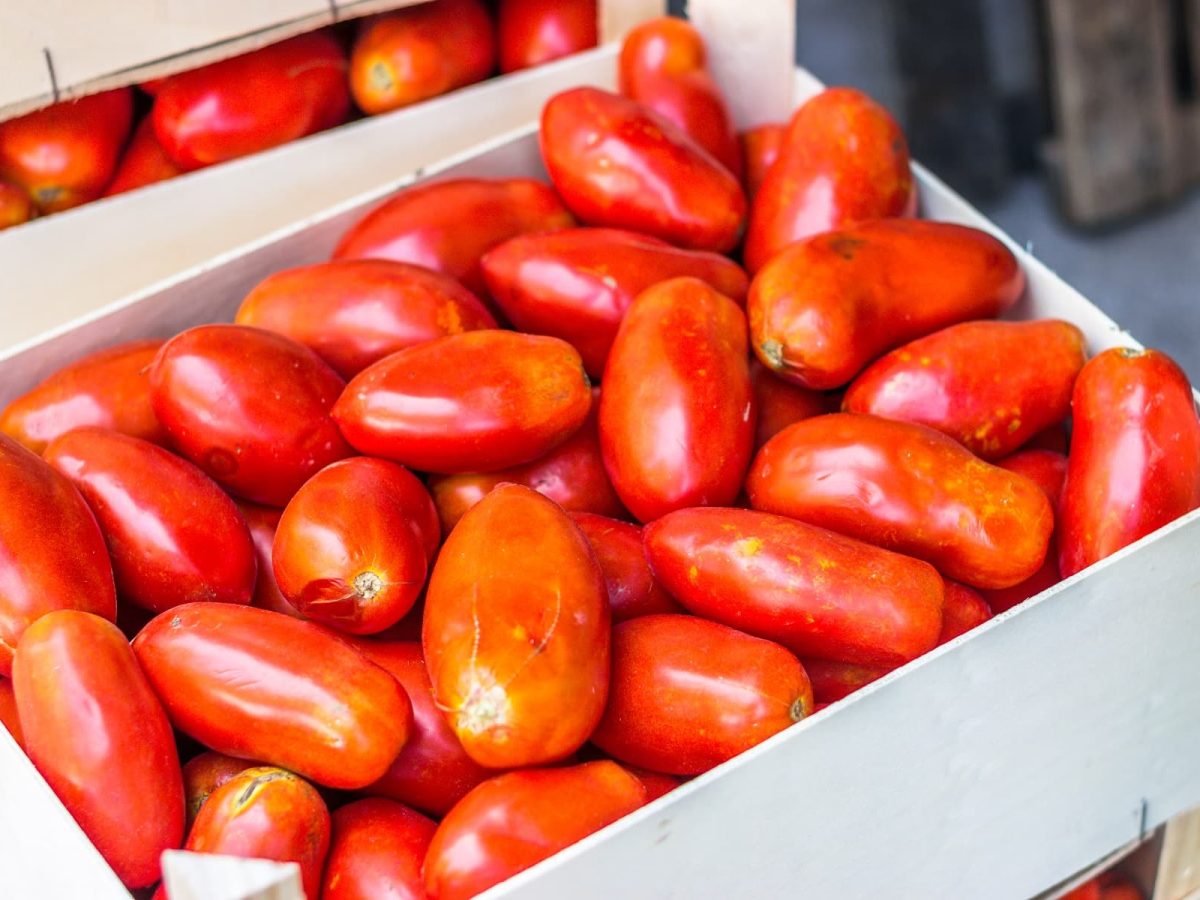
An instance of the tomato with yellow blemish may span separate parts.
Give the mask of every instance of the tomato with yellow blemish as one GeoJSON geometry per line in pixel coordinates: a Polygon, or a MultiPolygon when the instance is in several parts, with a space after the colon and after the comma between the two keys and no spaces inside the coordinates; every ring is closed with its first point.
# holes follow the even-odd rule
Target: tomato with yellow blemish
{"type": "Polygon", "coordinates": [[[129,144],[122,155],[114,176],[104,192],[104,197],[112,196],[173,178],[180,174],[183,170],[173,162],[163,149],[155,134],[152,117],[146,117],[137,127],[129,144]]]}
{"type": "Polygon", "coordinates": [[[598,0],[501,0],[497,9],[497,33],[500,72],[507,73],[539,65],[597,46],[598,40],[598,0]]]}
{"type": "Polygon", "coordinates": [[[436,563],[426,596],[422,646],[436,701],[472,760],[494,769],[558,762],[578,749],[588,738],[604,710],[609,674],[610,612],[603,575],[583,534],[560,507],[528,487],[510,484],[498,486],[464,516],[446,541],[436,563]]]}
{"type": "Polygon", "coordinates": [[[32,200],[27,192],[22,188],[9,182],[0,180],[0,231],[22,224],[34,218],[36,211],[32,200]]]}
{"type": "Polygon", "coordinates": [[[742,132],[739,137],[741,143],[745,168],[743,180],[748,198],[753,201],[766,177],[767,173],[778,159],[782,149],[787,127],[780,123],[768,123],[742,132]]]}
{"type": "Polygon", "coordinates": [[[258,767],[258,763],[249,760],[232,757],[212,751],[204,751],[183,765],[182,772],[186,805],[186,832],[190,832],[191,827],[204,804],[214,791],[247,769],[258,767]]]}
{"type": "Polygon", "coordinates": [[[643,529],[637,525],[595,514],[575,512],[570,516],[587,539],[605,578],[613,622],[618,622],[643,615],[684,612],[683,608],[660,585],[649,565],[643,546],[643,529]]]}
{"type": "Polygon", "coordinates": [[[817,391],[843,386],[883,352],[962,321],[997,316],[1012,306],[1024,291],[1024,276],[1014,255],[1004,244],[984,231],[955,224],[916,220],[883,220],[814,236],[782,251],[760,270],[752,282],[747,307],[753,350],[760,360],[780,377],[817,391]]]}
{"type": "Polygon", "coordinates": [[[1050,502],[1036,482],[978,459],[954,440],[925,426],[857,414],[839,413],[808,419],[784,429],[760,450],[747,476],[746,489],[753,508],[794,518],[931,562],[944,576],[980,588],[1008,587],[1030,577],[1043,563],[1055,521],[1050,502]]]}
{"type": "Polygon", "coordinates": [[[761,448],[769,439],[789,425],[802,420],[833,411],[835,404],[828,394],[808,389],[779,378],[756,359],[751,359],[750,374],[757,413],[757,420],[754,444],[755,450],[761,448]]]}
{"type": "Polygon", "coordinates": [[[333,812],[330,847],[322,881],[321,900],[423,900],[426,896],[422,875],[422,864],[437,826],[433,820],[397,802],[379,798],[368,798],[349,803],[333,812]]]}

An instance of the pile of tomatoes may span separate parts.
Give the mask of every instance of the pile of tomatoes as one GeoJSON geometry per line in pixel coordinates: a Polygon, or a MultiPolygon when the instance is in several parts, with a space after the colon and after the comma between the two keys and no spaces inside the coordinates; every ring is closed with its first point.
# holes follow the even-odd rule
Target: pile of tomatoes
{"type": "Polygon", "coordinates": [[[405,189],[351,227],[329,262],[272,274],[245,297],[234,321],[102,350],[63,369],[0,413],[0,656],[2,715],[40,771],[127,886],[153,885],[166,847],[297,861],[309,897],[473,896],[1155,529],[1200,504],[1200,423],[1182,370],[1157,351],[1108,350],[1087,361],[1082,333],[1068,321],[999,321],[1023,295],[1024,276],[1007,246],[980,230],[918,219],[905,139],[884,109],[853,89],[827,89],[803,105],[790,122],[737,139],[692,29],[669,19],[638,28],[621,53],[622,95],[584,87],[556,95],[542,112],[541,147],[549,179],[449,180],[405,189]]]}
{"type": "Polygon", "coordinates": [[[366,19],[351,28],[308,33],[249,53],[140,85],[140,94],[127,87],[61,103],[0,124],[0,230],[45,215],[172,178],[176,175],[261,151],[346,122],[355,107],[369,116],[403,107],[488,78],[497,70],[507,73],[538,65],[597,45],[597,0],[499,0],[493,11],[483,0],[435,0],[366,19]]]}

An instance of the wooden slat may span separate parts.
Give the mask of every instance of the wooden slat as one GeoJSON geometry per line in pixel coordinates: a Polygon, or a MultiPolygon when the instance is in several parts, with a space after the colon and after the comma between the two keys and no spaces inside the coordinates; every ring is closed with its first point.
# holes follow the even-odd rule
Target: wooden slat
{"type": "Polygon", "coordinates": [[[1182,900],[1200,891],[1200,809],[1196,809],[1170,820],[1165,827],[1163,843],[1152,900],[1182,900]]]}
{"type": "Polygon", "coordinates": [[[165,851],[162,856],[163,879],[172,900],[305,900],[299,865],[295,862],[281,863],[266,860],[179,851],[165,851]]]}
{"type": "Polygon", "coordinates": [[[668,6],[667,0],[599,0],[598,6],[599,24],[599,36],[601,44],[613,41],[619,41],[636,25],[648,19],[666,14],[668,6]]]}

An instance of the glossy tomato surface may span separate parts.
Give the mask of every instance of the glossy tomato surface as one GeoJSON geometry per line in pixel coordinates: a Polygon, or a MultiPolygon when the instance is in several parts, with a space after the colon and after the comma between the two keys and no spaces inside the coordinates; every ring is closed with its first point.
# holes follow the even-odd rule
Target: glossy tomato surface
{"type": "Polygon", "coordinates": [[[396,802],[379,798],[370,798],[352,802],[336,810],[332,816],[332,836],[322,884],[321,900],[424,900],[426,894],[422,877],[422,863],[437,826],[434,821],[396,802]]]}
{"type": "Polygon", "coordinates": [[[613,621],[618,622],[643,615],[683,612],[683,608],[667,593],[654,576],[643,548],[643,529],[637,525],[596,514],[577,512],[570,516],[587,539],[604,575],[613,621]]]}
{"type": "Polygon", "coordinates": [[[113,178],[104,191],[104,196],[112,196],[176,177],[183,171],[164,151],[155,134],[152,117],[145,117],[137,127],[131,140],[121,157],[113,178]]]}
{"type": "Polygon", "coordinates": [[[500,0],[497,12],[497,31],[500,71],[506,73],[543,64],[596,46],[598,41],[598,17],[597,0],[500,0]]]}
{"type": "Polygon", "coordinates": [[[274,573],[273,562],[273,546],[275,533],[282,513],[281,509],[242,502],[237,503],[248,528],[254,545],[257,561],[257,575],[252,606],[300,618],[305,618],[280,592],[274,573]]]}
{"type": "Polygon", "coordinates": [[[182,771],[186,804],[186,816],[187,832],[189,832],[201,808],[214,791],[247,769],[257,767],[258,763],[244,759],[232,757],[212,751],[204,751],[183,766],[182,771]]]}
{"type": "Polygon", "coordinates": [[[661,76],[678,76],[689,72],[707,69],[707,55],[704,41],[698,30],[684,19],[671,16],[660,16],[638,23],[624,38],[618,60],[618,81],[621,92],[628,95],[634,90],[638,82],[648,77],[661,76]]]}
{"type": "Polygon", "coordinates": [[[776,161],[781,153],[787,126],[779,123],[768,123],[748,130],[740,134],[745,169],[743,178],[747,196],[753,201],[766,177],[767,173],[776,161]]]}

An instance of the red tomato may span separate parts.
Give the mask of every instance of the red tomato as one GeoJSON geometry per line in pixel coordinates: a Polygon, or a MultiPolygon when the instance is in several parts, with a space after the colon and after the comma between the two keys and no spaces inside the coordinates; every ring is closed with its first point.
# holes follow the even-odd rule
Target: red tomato
{"type": "Polygon", "coordinates": [[[209,797],[215,790],[246,770],[259,764],[243,759],[235,758],[211,751],[204,751],[183,766],[182,772],[186,804],[186,831],[189,832],[200,810],[209,797]]]}
{"type": "Polygon", "coordinates": [[[148,369],[163,342],[158,340],[141,340],[121,344],[92,353],[57,371],[30,391],[14,400],[0,414],[0,429],[39,455],[51,441],[75,427],[93,425],[124,433],[156,443],[166,444],[167,436],[155,416],[150,400],[148,369]]]}
{"type": "Polygon", "coordinates": [[[435,701],[419,643],[411,641],[372,641],[352,638],[350,642],[370,659],[390,673],[404,689],[412,702],[414,723],[411,736],[384,776],[378,781],[364,789],[366,793],[386,797],[412,806],[439,817],[444,815],[472,788],[494,773],[473,761],[467,754],[435,701]]]}
{"type": "Polygon", "coordinates": [[[993,614],[987,602],[978,591],[956,582],[947,580],[945,584],[945,604],[943,614],[943,624],[938,640],[938,645],[946,643],[974,628],[991,618],[993,614]]]}
{"type": "Polygon", "coordinates": [[[25,750],[24,738],[19,719],[12,680],[6,678],[0,678],[0,723],[10,734],[21,749],[25,750]]]}
{"type": "Polygon", "coordinates": [[[282,512],[280,509],[239,502],[238,507],[247,525],[254,545],[257,561],[257,577],[252,606],[300,618],[305,618],[280,592],[274,573],[273,562],[273,545],[275,535],[282,512]]]}
{"type": "Polygon", "coordinates": [[[651,802],[669,793],[684,783],[685,779],[675,776],[667,775],[632,766],[625,765],[625,768],[638,779],[646,790],[646,803],[651,802]]]}
{"type": "Polygon", "coordinates": [[[411,609],[423,587],[431,557],[430,546],[436,548],[439,528],[433,501],[419,480],[400,465],[383,460],[361,457],[344,460],[323,469],[302,486],[285,509],[277,527],[272,554],[276,580],[284,597],[306,617],[351,634],[373,634],[396,623],[411,609]]]}
{"type": "Polygon", "coordinates": [[[699,505],[729,505],[738,494],[753,448],[755,413],[749,376],[744,315],[737,305],[696,278],[678,278],[661,283],[641,293],[622,322],[606,367],[599,417],[601,447],[608,472],[619,497],[637,518],[647,522],[675,509],[699,505]]]}
{"type": "Polygon", "coordinates": [[[422,864],[437,826],[432,820],[398,803],[386,799],[372,798],[349,803],[332,814],[332,838],[322,883],[321,900],[424,900],[426,894],[422,878],[422,864]]]}
{"type": "Polygon", "coordinates": [[[482,302],[452,278],[418,266],[384,260],[344,260],[275,272],[257,285],[241,304],[235,320],[238,324],[259,327],[285,335],[315,351],[343,377],[349,379],[368,366],[395,352],[436,338],[468,331],[498,327],[482,302]]]}
{"type": "Polygon", "coordinates": [[[1200,506],[1200,426],[1188,377],[1171,358],[1161,352],[1114,348],[1101,353],[1085,365],[1075,384],[1072,402],[1073,430],[1066,479],[1062,494],[1059,540],[1059,569],[1066,578],[1200,506]]]}
{"type": "Polygon", "coordinates": [[[717,623],[682,615],[653,615],[622,622],[613,629],[613,669],[609,703],[591,742],[618,760],[668,774],[699,774],[739,754],[798,721],[811,712],[813,701],[811,685],[799,661],[780,645],[748,635],[717,623]]]}
{"type": "Polygon", "coordinates": [[[560,760],[577,750],[591,734],[605,706],[609,667],[610,613],[603,576],[583,535],[559,507],[529,488],[513,484],[499,486],[466,514],[448,538],[435,565],[426,598],[422,645],[436,700],[470,757],[491,769],[535,765],[560,760]]]}
{"type": "Polygon", "coordinates": [[[575,222],[553,190],[545,184],[528,179],[452,179],[406,188],[365,216],[343,236],[334,253],[333,259],[380,258],[410,263],[455,277],[480,298],[487,292],[480,266],[481,257],[491,248],[522,233],[558,230],[572,226],[575,222]]]}
{"type": "Polygon", "coordinates": [[[329,414],[344,385],[341,378],[311,350],[285,337],[259,329],[234,325],[201,325],[182,332],[163,345],[150,370],[151,398],[155,413],[178,450],[222,486],[248,500],[282,507],[306,479],[326,465],[351,454],[329,414]]]}
{"type": "Polygon", "coordinates": [[[803,659],[803,666],[811,681],[815,703],[820,706],[835,702],[879,679],[897,667],[895,666],[875,666],[819,659],[803,659]]]}
{"type": "Polygon", "coordinates": [[[750,374],[757,415],[754,447],[757,452],[769,439],[789,425],[832,411],[835,405],[826,394],[801,387],[777,377],[755,358],[750,365],[750,374]]]}
{"type": "Polygon", "coordinates": [[[852,414],[833,414],[809,419],[784,429],[760,450],[748,474],[746,489],[753,508],[788,516],[929,561],[946,576],[976,587],[994,588],[1011,586],[1031,576],[1042,565],[1053,526],[1053,511],[1043,491],[1032,480],[981,461],[955,441],[924,426],[852,414]]]}
{"type": "Polygon", "coordinates": [[[112,570],[102,534],[90,509],[69,480],[13,440],[0,434],[0,552],[0,676],[11,675],[12,655],[23,632],[41,616],[57,609],[76,609],[93,613],[112,621],[116,615],[116,597],[112,570]]]}
{"type": "Polygon", "coordinates": [[[292,773],[279,768],[264,766],[247,769],[214,790],[201,809],[190,832],[184,849],[188,851],[298,863],[305,896],[312,898],[320,896],[321,876],[330,843],[330,817],[325,802],[312,786],[292,773]]]}
{"type": "Polygon", "coordinates": [[[605,578],[613,622],[618,622],[644,615],[683,612],[682,608],[664,589],[655,578],[643,549],[643,529],[636,525],[599,515],[577,512],[570,516],[587,539],[605,578]]]}
{"type": "Polygon", "coordinates": [[[28,755],[86,834],[127,888],[146,887],[159,879],[159,856],[163,850],[178,848],[184,836],[184,795],[179,761],[169,722],[121,632],[110,622],[84,611],[62,610],[46,614],[26,630],[18,646],[13,668],[16,700],[28,755]]]}
{"type": "Polygon", "coordinates": [[[109,549],[117,588],[121,598],[156,612],[189,602],[202,600],[246,604],[252,599],[258,565],[249,531],[233,501],[196,467],[154,444],[96,427],[78,428],[55,440],[45,451],[44,459],[73,483],[95,514],[109,549]]]}
{"type": "Polygon", "coordinates": [[[436,0],[373,17],[365,21],[355,42],[350,61],[349,83],[356,103],[369,116],[409,105],[485,79],[495,68],[496,49],[492,23],[488,12],[478,0],[436,0]]]}
{"type": "Polygon", "coordinates": [[[728,252],[738,243],[744,221],[747,201],[736,178],[677,126],[633,100],[588,86],[561,92],[544,105],[541,121],[541,152],[551,180],[571,211],[586,224],[638,230],[690,249],[728,252]]]}
{"type": "Polygon", "coordinates": [[[157,139],[170,159],[186,171],[259,152],[344,121],[349,109],[349,95],[345,80],[346,60],[337,40],[319,30],[166,78],[157,92],[151,115],[157,139]]]}
{"type": "Polygon", "coordinates": [[[532,462],[566,440],[582,426],[591,405],[590,387],[577,351],[561,339],[485,329],[438,339],[398,352],[373,365],[351,380],[332,412],[343,435],[360,452],[389,458],[419,470],[442,473],[486,471],[532,462]]]}
{"type": "Polygon", "coordinates": [[[902,131],[885,109],[863,94],[849,87],[828,88],[801,105],[789,122],[777,163],[768,170],[751,208],[744,253],[747,268],[755,273],[788,244],[822,232],[848,227],[869,220],[912,214],[915,209],[915,195],[907,145],[902,131]]]}
{"type": "Polygon", "coordinates": [[[769,123],[741,132],[740,139],[745,167],[744,184],[748,198],[754,200],[768,172],[778,158],[782,150],[786,132],[786,126],[780,123],[769,123]]]}
{"type": "Polygon", "coordinates": [[[0,181],[0,231],[27,222],[35,216],[36,211],[29,195],[23,188],[5,181],[0,181]]]}
{"type": "Polygon", "coordinates": [[[333,634],[316,625],[264,610],[227,604],[195,603],[174,608],[151,621],[132,643],[138,660],[176,727],[217,752],[283,766],[328,787],[356,789],[381,777],[407,740],[412,720],[410,702],[395,680],[333,634]]]}
{"type": "Polygon", "coordinates": [[[563,768],[520,771],[498,776],[479,785],[448,814],[437,829],[424,861],[425,887],[432,900],[466,900],[528,868],[644,805],[647,791],[636,777],[610,761],[598,761],[563,768]]]}
{"type": "Polygon", "coordinates": [[[0,123],[0,178],[24,188],[42,213],[58,212],[98,198],[113,176],[121,150],[128,136],[132,118],[132,91],[126,87],[61,103],[0,123]]]}
{"type": "Polygon", "coordinates": [[[176,177],[183,171],[167,155],[155,135],[152,117],[147,116],[138,126],[116,169],[115,175],[104,192],[104,196],[112,196],[176,177]]]}
{"type": "Polygon", "coordinates": [[[638,294],[659,282],[684,275],[703,279],[719,292],[742,304],[749,284],[741,267],[719,254],[675,248],[655,238],[617,229],[581,228],[515,237],[485,254],[481,263],[491,296],[511,322],[520,330],[559,337],[577,347],[589,375],[600,379],[620,322],[638,294]]]}
{"type": "Polygon", "coordinates": [[[618,63],[618,74],[620,89],[623,94],[629,94],[637,82],[648,76],[660,75],[675,76],[707,68],[706,48],[701,34],[686,20],[669,16],[663,16],[646,20],[631,30],[623,40],[618,63]]]}
{"type": "Polygon", "coordinates": [[[535,66],[597,46],[598,40],[598,17],[597,0],[499,0],[497,31],[500,72],[507,73],[535,66]]]}
{"type": "Polygon", "coordinates": [[[956,323],[998,315],[1012,306],[1024,291],[1024,277],[1011,250],[988,233],[961,225],[917,220],[883,220],[840,231],[826,232],[791,246],[773,258],[753,279],[747,306],[752,343],[759,360],[781,377],[811,389],[824,390],[844,385],[883,352],[956,323]]]}

